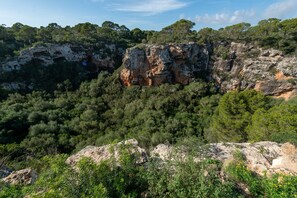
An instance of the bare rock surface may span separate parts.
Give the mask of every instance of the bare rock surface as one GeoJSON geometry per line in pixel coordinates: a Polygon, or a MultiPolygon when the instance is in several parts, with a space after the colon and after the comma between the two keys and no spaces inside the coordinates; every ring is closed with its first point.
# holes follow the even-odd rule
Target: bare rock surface
{"type": "MultiPolygon", "coordinates": [[[[260,175],[265,175],[263,174],[272,175],[276,173],[291,175],[297,175],[297,149],[293,144],[287,143],[282,144],[266,141],[253,143],[215,143],[199,146],[195,150],[191,149],[191,154],[193,155],[194,161],[198,162],[204,159],[209,158],[215,159],[221,161],[225,167],[236,158],[236,155],[240,154],[244,159],[248,169],[260,175]]],[[[78,161],[84,157],[89,157],[96,163],[112,159],[119,160],[121,155],[121,150],[124,148],[128,149],[129,153],[136,156],[135,161],[136,164],[142,164],[148,162],[148,158],[147,153],[144,149],[139,147],[138,143],[135,139],[131,139],[114,144],[111,144],[99,147],[92,146],[88,146],[82,150],[68,158],[66,162],[72,166],[76,165],[78,161]]],[[[189,155],[188,151],[184,146],[176,147],[170,145],[160,144],[150,150],[150,158],[158,159],[165,163],[166,161],[179,160],[186,160],[189,155]]]]}
{"type": "Polygon", "coordinates": [[[36,172],[30,168],[25,168],[27,169],[18,170],[20,171],[15,171],[10,174],[6,177],[1,180],[4,181],[6,183],[14,185],[26,185],[33,184],[36,180],[38,176],[36,172]]]}
{"type": "Polygon", "coordinates": [[[198,76],[205,76],[205,79],[215,82],[220,89],[225,92],[232,90],[242,90],[252,88],[263,92],[264,94],[287,99],[297,95],[297,58],[293,56],[287,56],[279,50],[271,49],[263,49],[253,44],[246,44],[233,42],[227,45],[219,45],[214,49],[223,48],[225,51],[225,56],[221,56],[223,52],[212,53],[211,49],[195,43],[181,44],[153,45],[143,45],[127,49],[123,61],[124,68],[121,72],[120,77],[123,84],[127,86],[135,85],[150,86],[158,85],[166,83],[177,83],[186,85],[193,81],[198,76]]]}
{"type": "Polygon", "coordinates": [[[124,85],[129,86],[136,84],[139,85],[159,85],[165,83],[173,83],[188,84],[193,80],[195,73],[207,70],[208,58],[208,52],[205,47],[194,43],[190,43],[188,44],[179,44],[157,45],[148,45],[138,46],[127,49],[123,62],[124,68],[121,72],[120,77],[124,85]]]}
{"type": "MultiPolygon", "coordinates": [[[[47,44],[37,45],[27,49],[22,50],[19,55],[1,63],[1,68],[3,72],[8,72],[16,70],[20,70],[23,66],[32,61],[38,62],[42,65],[46,66],[51,65],[57,62],[62,61],[77,62],[81,61],[86,58],[89,54],[89,50],[81,46],[69,44],[65,44],[61,45],[57,44],[52,44],[47,44]]],[[[114,61],[110,59],[110,57],[103,58],[103,52],[100,51],[92,55],[92,58],[95,64],[98,64],[99,67],[113,67],[114,61]]],[[[108,46],[107,44],[104,49],[108,48],[111,52],[116,53],[116,49],[114,45],[108,46]]]]}
{"type": "Polygon", "coordinates": [[[146,162],[147,160],[147,155],[146,151],[138,146],[138,142],[134,139],[130,139],[130,140],[123,141],[116,144],[112,144],[106,145],[100,147],[92,146],[88,146],[77,153],[69,157],[66,162],[72,166],[75,166],[81,159],[85,157],[89,158],[98,164],[104,161],[107,161],[113,159],[117,162],[120,160],[121,152],[122,150],[128,151],[130,155],[134,155],[136,160],[135,163],[137,164],[141,164],[146,162]]]}
{"type": "MultiPolygon", "coordinates": [[[[265,175],[263,174],[271,175],[277,173],[292,175],[297,175],[297,150],[295,146],[289,143],[281,144],[265,141],[266,142],[248,143],[220,143],[208,144],[201,150],[202,154],[200,153],[194,153],[194,161],[200,161],[206,157],[209,157],[221,161],[225,167],[234,160],[235,153],[240,153],[245,159],[247,167],[252,171],[260,175],[265,175]]],[[[182,160],[186,158],[186,153],[180,151],[183,149],[176,148],[166,145],[161,144],[155,147],[151,152],[151,156],[159,158],[163,161],[170,160],[182,160]]]]}
{"type": "MultiPolygon", "coordinates": [[[[69,44],[56,44],[49,43],[45,44],[38,44],[32,47],[20,51],[19,55],[12,57],[8,57],[0,63],[0,70],[1,88],[7,90],[12,91],[16,91],[24,89],[34,89],[31,83],[24,84],[26,80],[22,74],[25,70],[32,69],[31,66],[41,66],[46,67],[50,65],[58,64],[66,62],[80,63],[82,68],[88,72],[93,73],[105,70],[109,71],[113,71],[116,65],[120,65],[119,60],[121,60],[123,56],[123,49],[122,49],[114,44],[99,44],[102,46],[99,48],[93,49],[93,47],[87,47],[79,45],[69,44]],[[8,79],[16,79],[16,82],[7,79],[7,76],[13,76],[8,79]]],[[[95,47],[98,44],[94,44],[95,47]]]]}
{"type": "Polygon", "coordinates": [[[212,76],[220,86],[221,90],[225,91],[236,90],[242,90],[250,88],[253,88],[264,93],[264,94],[288,99],[297,95],[297,88],[296,84],[297,80],[296,72],[297,64],[297,59],[293,56],[285,56],[280,50],[269,49],[265,50],[252,44],[236,43],[232,42],[229,47],[227,45],[228,55],[227,59],[217,57],[212,67],[212,76]]]}

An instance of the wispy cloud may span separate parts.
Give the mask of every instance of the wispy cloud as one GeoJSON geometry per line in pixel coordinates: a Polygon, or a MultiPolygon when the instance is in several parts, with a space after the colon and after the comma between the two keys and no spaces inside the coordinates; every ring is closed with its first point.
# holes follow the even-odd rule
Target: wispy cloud
{"type": "Polygon", "coordinates": [[[188,4],[179,0],[143,0],[141,1],[130,1],[130,3],[124,3],[126,4],[121,3],[115,6],[115,10],[119,11],[130,12],[134,12],[141,13],[145,15],[153,15],[158,14],[172,10],[174,10],[182,8],[188,5],[188,4]]]}
{"type": "Polygon", "coordinates": [[[277,2],[272,4],[265,10],[264,15],[264,16],[268,18],[272,17],[281,18],[286,16],[290,14],[292,14],[292,12],[296,12],[297,8],[297,0],[280,0],[277,2]]]}
{"type": "Polygon", "coordinates": [[[210,14],[206,14],[201,16],[197,16],[195,17],[195,21],[199,23],[210,24],[232,24],[241,22],[245,22],[254,17],[255,17],[256,14],[254,10],[252,9],[250,10],[237,10],[231,13],[225,12],[216,13],[211,15],[210,14]]]}

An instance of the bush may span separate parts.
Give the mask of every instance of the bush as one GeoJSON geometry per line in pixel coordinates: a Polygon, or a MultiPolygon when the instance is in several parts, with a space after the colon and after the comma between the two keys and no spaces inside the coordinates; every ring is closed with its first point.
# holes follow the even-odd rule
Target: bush
{"type": "Polygon", "coordinates": [[[228,176],[233,182],[238,183],[242,183],[247,186],[249,192],[249,196],[256,197],[271,197],[275,198],[290,197],[296,197],[297,187],[297,176],[279,175],[273,175],[272,177],[262,176],[257,175],[249,170],[248,170],[246,166],[246,162],[241,158],[235,157],[235,161],[234,161],[226,168],[226,172],[228,176]]]}
{"type": "Polygon", "coordinates": [[[273,107],[267,111],[261,109],[255,112],[252,118],[251,126],[247,130],[250,141],[262,141],[267,140],[279,142],[289,142],[297,144],[297,130],[296,126],[297,120],[297,107],[296,103],[284,103],[273,107]]]}
{"type": "Polygon", "coordinates": [[[216,142],[221,142],[219,141],[228,142],[226,141],[235,142],[243,142],[248,141],[247,128],[251,122],[252,116],[256,110],[262,108],[267,110],[270,106],[270,99],[261,93],[254,90],[246,90],[241,92],[235,91],[229,92],[224,95],[220,100],[219,104],[212,118],[211,125],[207,132],[206,136],[209,141],[216,142]]]}
{"type": "Polygon", "coordinates": [[[219,172],[221,165],[216,161],[211,160],[207,160],[198,163],[193,161],[194,160],[190,158],[182,162],[180,159],[162,164],[158,161],[153,161],[149,163],[148,170],[144,173],[145,177],[148,182],[148,189],[146,193],[148,197],[194,197],[234,197],[240,195],[236,192],[234,184],[227,182],[222,182],[219,176],[219,172]]]}

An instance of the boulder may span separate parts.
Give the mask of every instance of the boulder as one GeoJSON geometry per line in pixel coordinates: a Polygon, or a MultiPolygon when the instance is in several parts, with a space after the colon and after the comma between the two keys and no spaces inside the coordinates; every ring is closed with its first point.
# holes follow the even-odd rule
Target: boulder
{"type": "Polygon", "coordinates": [[[67,163],[74,167],[82,158],[89,158],[95,162],[95,163],[99,164],[104,161],[113,160],[117,162],[119,162],[121,156],[121,152],[124,151],[128,151],[131,156],[132,154],[135,158],[135,163],[138,164],[142,164],[146,162],[147,162],[147,155],[146,151],[138,146],[138,142],[134,139],[130,139],[130,140],[123,141],[116,144],[112,144],[106,145],[100,147],[92,146],[88,146],[83,149],[77,153],[69,157],[66,161],[66,163],[67,163]]]}
{"type": "Polygon", "coordinates": [[[6,183],[14,185],[26,185],[33,184],[36,180],[38,176],[36,172],[30,168],[28,168],[21,170],[12,172],[11,174],[1,180],[4,181],[6,183]]]}

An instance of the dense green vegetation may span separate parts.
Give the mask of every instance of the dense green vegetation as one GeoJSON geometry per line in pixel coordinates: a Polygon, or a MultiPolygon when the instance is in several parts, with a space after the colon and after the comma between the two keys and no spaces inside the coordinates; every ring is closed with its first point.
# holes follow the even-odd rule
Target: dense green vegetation
{"type": "Polygon", "coordinates": [[[297,18],[280,21],[280,19],[272,18],[260,21],[255,27],[248,23],[241,23],[216,30],[209,28],[205,28],[198,31],[192,29],[195,24],[191,21],[183,19],[174,23],[164,28],[160,31],[144,31],[137,28],[130,30],[125,25],[119,25],[110,21],[106,21],[100,26],[96,24],[86,23],[81,23],[71,27],[70,26],[62,27],[55,23],[52,23],[45,27],[36,28],[19,23],[14,24],[12,27],[0,26],[0,60],[3,60],[5,57],[12,56],[21,49],[37,43],[69,43],[90,46],[94,49],[100,49],[101,43],[112,43],[124,47],[133,46],[139,43],[155,43],[160,44],[182,42],[197,42],[202,43],[229,42],[233,41],[244,42],[252,42],[266,48],[274,48],[279,49],[287,53],[292,53],[296,52],[297,28],[297,18]]]}
{"type": "Polygon", "coordinates": [[[133,45],[142,41],[146,36],[146,32],[142,31],[139,29],[130,30],[123,25],[119,25],[110,21],[106,21],[100,26],[94,24],[88,23],[84,23],[78,24],[73,27],[68,26],[62,27],[55,23],[52,23],[45,27],[35,28],[37,27],[32,27],[19,23],[14,24],[12,27],[7,27],[3,25],[0,26],[0,60],[2,60],[6,57],[12,56],[20,50],[26,47],[29,47],[35,44],[46,43],[60,43],[58,44],[66,43],[77,44],[85,46],[90,46],[94,49],[100,49],[101,45],[107,43],[111,43],[116,44],[123,47],[128,47],[129,45],[133,45]]]}
{"type": "Polygon", "coordinates": [[[244,42],[248,43],[252,42],[262,47],[267,48],[272,48],[279,49],[288,54],[292,53],[296,54],[297,30],[297,18],[280,21],[280,19],[271,18],[269,19],[260,21],[256,26],[252,26],[248,23],[241,23],[230,26],[216,30],[209,28],[205,28],[198,31],[192,30],[195,24],[195,23],[183,19],[171,25],[164,28],[159,32],[155,32],[152,34],[148,34],[148,39],[146,40],[150,43],[159,43],[164,44],[170,42],[174,43],[177,42],[197,42],[202,44],[206,43],[209,44],[213,44],[217,42],[244,42]]]}
{"type": "Polygon", "coordinates": [[[20,161],[26,154],[37,159],[45,155],[63,153],[70,153],[74,150],[78,150],[87,145],[101,145],[129,138],[136,138],[142,146],[147,148],[165,142],[175,143],[184,138],[197,137],[204,142],[231,141],[239,142],[269,140],[280,142],[291,142],[296,143],[296,99],[288,102],[273,99],[253,90],[248,90],[241,92],[236,91],[227,93],[222,96],[218,93],[213,85],[197,81],[186,86],[165,84],[158,87],[145,87],[135,86],[127,88],[123,87],[119,81],[117,73],[111,74],[104,72],[99,75],[98,79],[82,83],[79,89],[75,91],[69,91],[67,83],[60,85],[54,96],[43,92],[35,92],[26,95],[12,94],[5,100],[1,102],[0,110],[1,114],[0,124],[1,128],[0,139],[1,144],[0,155],[8,157],[7,164],[11,160],[20,161]]]}
{"type": "MultiPolygon", "coordinates": [[[[167,84],[156,87],[143,87],[139,86],[123,87],[119,79],[119,69],[112,73],[102,72],[93,80],[88,79],[78,63],[61,63],[47,67],[31,64],[18,71],[23,80],[34,83],[36,88],[30,92],[9,93],[0,89],[0,162],[14,169],[18,169],[30,166],[36,168],[41,175],[35,185],[27,187],[1,185],[0,197],[21,197],[27,194],[33,194],[37,197],[139,197],[145,194],[149,197],[236,197],[240,195],[235,183],[242,182],[247,184],[253,197],[291,197],[296,189],[296,177],[282,177],[283,181],[281,185],[277,182],[278,176],[271,178],[258,178],[246,169],[242,161],[235,162],[228,169],[231,178],[223,183],[216,172],[222,168],[218,162],[206,160],[205,162],[195,163],[190,160],[176,164],[175,174],[172,174],[172,163],[161,168],[152,161],[144,172],[144,167],[132,165],[128,157],[123,160],[121,168],[106,164],[96,165],[87,160],[81,161],[79,174],[64,163],[67,155],[81,149],[87,145],[102,145],[130,138],[136,138],[142,147],[149,148],[163,142],[175,144],[188,139],[196,139],[198,143],[219,142],[252,142],[266,140],[297,143],[297,100],[284,101],[271,98],[253,90],[235,91],[222,94],[214,84],[198,79],[186,86],[167,84]],[[217,167],[210,171],[208,167],[217,167]],[[204,174],[207,169],[209,174],[204,174]]],[[[253,27],[245,22],[217,30],[206,28],[199,31],[192,30],[195,24],[187,20],[181,20],[159,31],[143,31],[139,29],[130,30],[126,27],[107,21],[100,26],[88,23],[79,24],[73,27],[62,27],[54,23],[44,27],[36,28],[18,23],[10,27],[0,26],[0,61],[15,55],[22,49],[36,44],[49,43],[71,43],[86,46],[92,46],[93,50],[100,49],[101,43],[113,43],[124,48],[140,43],[197,42],[201,44],[210,45],[220,42],[252,42],[266,48],[273,47],[281,50],[288,54],[296,54],[297,30],[297,19],[283,20],[270,19],[261,21],[253,27]]],[[[0,82],[12,81],[15,74],[8,74],[1,77],[0,82]]]]}

